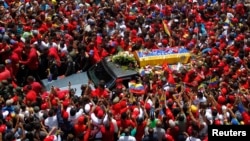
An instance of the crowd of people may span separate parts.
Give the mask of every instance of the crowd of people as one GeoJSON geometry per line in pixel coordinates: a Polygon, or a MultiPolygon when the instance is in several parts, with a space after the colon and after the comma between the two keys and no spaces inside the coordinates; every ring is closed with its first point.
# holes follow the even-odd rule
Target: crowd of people
{"type": "Polygon", "coordinates": [[[75,141],[79,140],[90,141],[208,141],[208,125],[250,125],[250,109],[249,100],[250,77],[248,76],[250,67],[250,9],[248,0],[117,0],[107,1],[101,0],[0,0],[0,99],[2,111],[0,115],[0,140],[9,141],[17,140],[34,141],[75,141]],[[90,88],[91,80],[81,87],[82,91],[81,96],[76,96],[69,86],[69,90],[62,90],[54,85],[49,92],[45,90],[41,81],[43,79],[54,80],[65,77],[78,72],[85,71],[92,65],[98,62],[107,56],[115,54],[120,51],[127,51],[131,52],[142,49],[169,49],[173,47],[185,47],[192,53],[192,57],[186,67],[182,67],[178,70],[173,70],[166,65],[161,64],[164,72],[162,76],[157,73],[143,75],[135,80],[143,85],[146,93],[140,94],[132,93],[118,80],[115,89],[109,90],[105,88],[105,82],[101,80],[98,86],[94,89],[90,88]]]}

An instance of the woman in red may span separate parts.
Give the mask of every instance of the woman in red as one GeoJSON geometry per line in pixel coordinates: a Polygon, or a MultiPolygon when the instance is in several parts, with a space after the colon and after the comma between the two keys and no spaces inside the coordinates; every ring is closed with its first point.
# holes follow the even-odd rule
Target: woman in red
{"type": "Polygon", "coordinates": [[[80,134],[85,132],[87,128],[85,124],[84,123],[84,119],[85,121],[84,116],[80,116],[78,119],[78,120],[77,124],[74,125],[74,129],[76,137],[77,136],[81,135],[80,134]]]}
{"type": "Polygon", "coordinates": [[[98,87],[94,90],[92,91],[91,95],[92,97],[103,98],[108,98],[109,94],[107,89],[105,87],[105,82],[102,80],[100,80],[98,87]]]}
{"type": "Polygon", "coordinates": [[[137,141],[141,141],[144,134],[145,129],[147,125],[147,122],[148,118],[146,117],[143,121],[143,118],[137,118],[136,121],[136,125],[137,123],[136,128],[136,133],[135,137],[137,141]]]}
{"type": "Polygon", "coordinates": [[[110,54],[104,49],[102,45],[99,45],[95,48],[94,49],[93,61],[96,63],[100,61],[104,58],[110,54]]]}
{"type": "Polygon", "coordinates": [[[116,141],[114,139],[115,129],[114,131],[114,126],[110,119],[109,118],[109,122],[106,123],[101,126],[100,130],[102,134],[102,141],[116,141]]]}
{"type": "Polygon", "coordinates": [[[26,83],[27,76],[29,76],[30,75],[35,77],[36,81],[41,82],[40,78],[38,74],[39,68],[39,58],[37,52],[37,50],[33,47],[28,44],[26,44],[23,51],[25,52],[23,52],[24,54],[22,55],[25,55],[25,59],[19,61],[20,64],[25,66],[24,74],[24,78],[25,77],[23,81],[25,81],[22,83],[26,83]]]}

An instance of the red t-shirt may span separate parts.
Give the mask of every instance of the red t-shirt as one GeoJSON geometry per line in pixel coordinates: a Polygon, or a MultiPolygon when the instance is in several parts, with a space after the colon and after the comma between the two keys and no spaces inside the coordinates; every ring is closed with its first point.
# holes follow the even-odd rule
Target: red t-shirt
{"type": "Polygon", "coordinates": [[[1,73],[0,71],[0,81],[5,80],[6,80],[6,79],[11,77],[11,74],[8,69],[5,68],[1,73]]]}
{"type": "Polygon", "coordinates": [[[138,125],[137,126],[136,132],[137,130],[135,137],[137,141],[141,141],[144,134],[145,128],[147,126],[147,122],[145,120],[142,124],[138,125]]]}
{"type": "Polygon", "coordinates": [[[131,121],[133,120],[125,119],[126,120],[121,119],[121,122],[120,127],[122,127],[122,129],[125,129],[129,127],[130,126],[135,127],[135,124],[131,121]]]}
{"type": "Polygon", "coordinates": [[[78,135],[82,133],[86,130],[86,126],[83,124],[75,124],[74,126],[74,130],[77,136],[78,135]]]}
{"type": "Polygon", "coordinates": [[[51,47],[50,49],[49,47],[48,56],[49,56],[55,59],[56,61],[57,66],[61,66],[61,63],[57,48],[53,47],[51,47]]]}
{"type": "Polygon", "coordinates": [[[32,70],[37,70],[39,66],[39,62],[38,55],[36,51],[38,51],[34,48],[31,48],[29,52],[28,53],[27,60],[23,61],[20,61],[21,64],[27,65],[28,68],[32,70]]]}
{"type": "Polygon", "coordinates": [[[13,52],[12,53],[10,57],[11,62],[12,66],[12,72],[15,77],[17,73],[19,68],[17,64],[19,63],[20,58],[17,53],[13,52]]]}
{"type": "Polygon", "coordinates": [[[169,135],[170,135],[176,139],[178,136],[179,132],[179,128],[180,127],[176,126],[172,128],[169,128],[166,133],[169,135]]]}
{"type": "Polygon", "coordinates": [[[243,120],[245,125],[250,125],[250,116],[247,112],[243,112],[242,115],[243,120]]]}
{"type": "Polygon", "coordinates": [[[104,49],[103,48],[100,52],[97,48],[94,48],[94,54],[93,58],[95,63],[99,62],[100,61],[104,58],[110,54],[104,49]]]}
{"type": "Polygon", "coordinates": [[[42,91],[42,85],[38,82],[34,81],[36,82],[33,82],[29,85],[31,85],[33,90],[38,94],[42,91]]]}
{"type": "Polygon", "coordinates": [[[175,141],[175,140],[172,135],[168,134],[165,134],[165,137],[167,141],[175,141]]]}
{"type": "Polygon", "coordinates": [[[109,95],[107,90],[99,88],[95,89],[93,92],[92,90],[91,96],[94,97],[102,97],[107,98],[109,95]]]}
{"type": "Polygon", "coordinates": [[[34,102],[35,102],[37,97],[37,95],[35,91],[33,90],[29,90],[27,94],[26,95],[26,103],[27,101],[34,102]]]}
{"type": "Polygon", "coordinates": [[[110,124],[110,128],[108,129],[107,130],[103,124],[100,128],[100,130],[102,134],[102,141],[114,141],[114,126],[112,122],[108,123],[110,124]]]}

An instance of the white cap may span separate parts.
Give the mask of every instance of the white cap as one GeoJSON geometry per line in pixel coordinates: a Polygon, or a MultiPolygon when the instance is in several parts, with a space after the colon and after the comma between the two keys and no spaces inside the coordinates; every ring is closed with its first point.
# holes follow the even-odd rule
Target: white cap
{"type": "Polygon", "coordinates": [[[68,18],[67,20],[66,18],[64,21],[64,24],[68,24],[69,22],[68,18]]]}
{"type": "Polygon", "coordinates": [[[145,69],[145,74],[150,74],[150,71],[146,70],[145,69]]]}
{"type": "Polygon", "coordinates": [[[228,108],[224,105],[222,105],[222,111],[226,111],[227,109],[228,108]]]}
{"type": "Polygon", "coordinates": [[[84,111],[87,113],[89,113],[91,106],[90,108],[90,104],[86,104],[84,108],[84,111]]]}
{"type": "Polygon", "coordinates": [[[169,126],[171,127],[175,127],[175,123],[171,118],[169,121],[169,126]]]}
{"type": "Polygon", "coordinates": [[[6,105],[12,105],[13,103],[13,99],[10,99],[6,101],[6,105]]]}
{"type": "Polygon", "coordinates": [[[84,6],[81,2],[79,5],[79,7],[83,7],[84,6]]]}
{"type": "Polygon", "coordinates": [[[24,42],[26,41],[25,38],[21,37],[21,41],[24,42]]]}
{"type": "Polygon", "coordinates": [[[2,114],[4,119],[8,116],[9,112],[8,111],[4,111],[2,114]]]}
{"type": "Polygon", "coordinates": [[[212,125],[213,121],[213,117],[211,113],[210,112],[206,112],[205,118],[206,116],[207,120],[209,120],[212,125]]]}
{"type": "Polygon", "coordinates": [[[174,19],[174,22],[179,22],[179,20],[178,19],[174,19]]]}
{"type": "Polygon", "coordinates": [[[212,114],[208,113],[205,114],[207,115],[205,115],[207,119],[208,120],[212,120],[213,119],[212,114]]]}
{"type": "Polygon", "coordinates": [[[120,27],[119,25],[120,29],[126,29],[126,25],[120,25],[120,27]]]}
{"type": "Polygon", "coordinates": [[[219,120],[223,120],[223,115],[219,114],[218,117],[219,120]]]}
{"type": "Polygon", "coordinates": [[[118,96],[113,99],[113,103],[118,103],[120,100],[118,96]]]}
{"type": "Polygon", "coordinates": [[[32,33],[36,35],[40,32],[37,30],[32,30],[32,33]]]}
{"type": "Polygon", "coordinates": [[[170,87],[171,86],[166,85],[162,88],[166,91],[169,91],[170,87]]]}

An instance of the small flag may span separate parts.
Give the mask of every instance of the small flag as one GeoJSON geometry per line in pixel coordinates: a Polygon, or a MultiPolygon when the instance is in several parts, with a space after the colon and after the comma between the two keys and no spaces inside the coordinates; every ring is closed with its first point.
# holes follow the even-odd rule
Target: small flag
{"type": "Polygon", "coordinates": [[[208,85],[209,83],[209,87],[212,88],[216,88],[218,86],[219,82],[218,78],[217,77],[213,77],[215,78],[210,79],[208,85]]]}
{"type": "Polygon", "coordinates": [[[129,90],[131,93],[140,94],[140,95],[145,93],[145,89],[143,85],[139,83],[131,82],[128,83],[129,89],[129,90]]]}
{"type": "Polygon", "coordinates": [[[167,21],[165,20],[162,21],[162,22],[164,29],[165,33],[169,35],[167,36],[170,36],[171,38],[171,33],[170,33],[167,23],[166,25],[167,21]]]}

